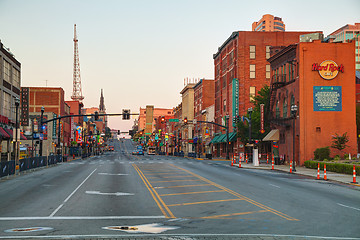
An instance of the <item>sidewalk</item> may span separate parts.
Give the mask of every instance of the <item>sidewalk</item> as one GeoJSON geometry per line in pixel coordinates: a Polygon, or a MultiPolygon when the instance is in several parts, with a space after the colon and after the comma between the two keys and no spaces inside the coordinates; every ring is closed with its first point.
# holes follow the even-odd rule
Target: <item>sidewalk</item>
{"type": "MultiPolygon", "coordinates": [[[[327,180],[355,186],[360,187],[360,178],[358,175],[357,178],[357,184],[351,182],[354,180],[352,175],[338,173],[332,172],[327,171],[327,180]]],[[[316,179],[317,175],[317,169],[311,169],[309,168],[296,166],[296,172],[292,173],[295,174],[311,177],[315,179],[316,179]]],[[[271,164],[261,163],[257,166],[253,166],[253,164],[251,163],[246,163],[242,160],[242,168],[255,169],[271,170],[272,167],[271,164]]],[[[274,165],[274,170],[276,171],[280,171],[290,173],[290,166],[288,165],[274,165]]],[[[201,158],[196,158],[197,160],[208,161],[216,161],[227,162],[226,164],[232,165],[231,164],[231,160],[227,160],[222,158],[211,159],[201,158]]],[[[324,181],[324,173],[321,169],[320,172],[320,180],[318,181],[324,181]]],[[[234,164],[233,168],[238,168],[239,164],[238,161],[234,164]]]]}

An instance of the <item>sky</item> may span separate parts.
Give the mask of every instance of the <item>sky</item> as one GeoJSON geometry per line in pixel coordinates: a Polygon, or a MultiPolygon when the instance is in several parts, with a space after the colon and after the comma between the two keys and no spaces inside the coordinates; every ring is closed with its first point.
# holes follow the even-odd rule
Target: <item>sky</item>
{"type": "MultiPolygon", "coordinates": [[[[252,23],[261,19],[263,14],[271,14],[282,18],[286,26],[286,31],[323,31],[325,36],[345,25],[360,22],[360,0],[297,1],[267,0],[262,1],[218,0],[64,0],[0,0],[0,40],[14,55],[21,64],[21,86],[26,87],[36,86],[61,87],[65,90],[65,100],[71,100],[73,81],[74,46],[73,39],[75,23],[77,28],[82,90],[85,107],[99,107],[101,89],[103,89],[107,113],[121,113],[122,109],[131,109],[132,114],[139,112],[139,108],[148,105],[153,105],[158,108],[174,108],[181,102],[180,92],[184,86],[184,78],[199,78],[214,79],[213,55],[234,31],[251,31],[252,23]]],[[[127,131],[133,124],[133,119],[125,122],[119,117],[109,117],[109,128],[127,131]]]]}

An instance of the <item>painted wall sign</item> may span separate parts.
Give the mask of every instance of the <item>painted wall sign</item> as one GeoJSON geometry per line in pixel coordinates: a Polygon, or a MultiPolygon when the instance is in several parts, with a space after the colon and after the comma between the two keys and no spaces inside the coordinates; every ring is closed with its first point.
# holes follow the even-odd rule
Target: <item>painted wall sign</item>
{"type": "Polygon", "coordinates": [[[313,105],[314,111],[342,111],[342,87],[340,86],[313,86],[313,105]]]}
{"type": "Polygon", "coordinates": [[[260,133],[264,134],[263,133],[265,132],[264,127],[264,104],[260,104],[260,133]]]}
{"type": "Polygon", "coordinates": [[[344,72],[344,66],[341,64],[339,67],[334,61],[330,60],[324,60],[320,65],[316,63],[315,62],[312,66],[312,71],[318,71],[321,77],[325,79],[325,80],[329,80],[333,79],[337,76],[339,72],[344,72]]]}

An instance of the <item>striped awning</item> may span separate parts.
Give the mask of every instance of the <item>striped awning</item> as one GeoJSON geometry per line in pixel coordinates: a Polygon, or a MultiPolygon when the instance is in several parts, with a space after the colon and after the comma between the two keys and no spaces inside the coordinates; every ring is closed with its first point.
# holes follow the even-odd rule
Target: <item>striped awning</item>
{"type": "Polygon", "coordinates": [[[3,138],[10,139],[10,135],[2,128],[0,126],[0,136],[3,138]]]}
{"type": "Polygon", "coordinates": [[[274,129],[270,131],[263,139],[263,141],[279,141],[279,131],[278,129],[274,129]]]}

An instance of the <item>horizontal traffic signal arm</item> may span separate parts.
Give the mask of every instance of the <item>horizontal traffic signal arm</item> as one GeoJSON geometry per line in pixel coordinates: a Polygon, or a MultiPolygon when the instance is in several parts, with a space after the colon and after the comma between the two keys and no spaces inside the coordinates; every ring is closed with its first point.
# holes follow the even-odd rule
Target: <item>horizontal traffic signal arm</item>
{"type": "Polygon", "coordinates": [[[222,127],[226,129],[227,128],[229,127],[219,124],[218,124],[214,122],[204,121],[199,121],[198,119],[197,123],[207,123],[222,127]]]}
{"type": "MultiPolygon", "coordinates": [[[[48,120],[44,121],[44,119],[42,122],[43,124],[57,120],[65,118],[74,117],[85,117],[83,116],[91,117],[95,117],[96,114],[81,114],[77,115],[67,115],[58,117],[48,120]]],[[[132,115],[139,115],[139,113],[122,114],[118,113],[111,113],[109,114],[97,114],[97,116],[115,116],[132,115]]]]}

